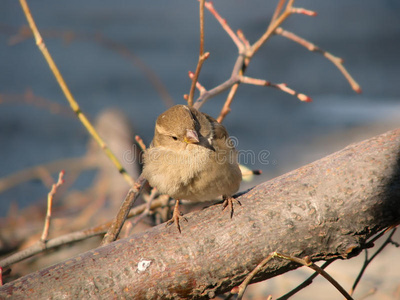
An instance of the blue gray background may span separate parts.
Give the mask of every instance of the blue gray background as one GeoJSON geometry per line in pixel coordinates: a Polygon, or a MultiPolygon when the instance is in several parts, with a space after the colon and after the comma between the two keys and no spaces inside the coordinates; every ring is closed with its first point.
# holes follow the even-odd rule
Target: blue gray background
{"type": "MultiPolygon", "coordinates": [[[[283,26],[345,60],[345,66],[362,87],[363,95],[355,94],[339,71],[327,60],[282,37],[274,37],[259,51],[248,68],[247,75],[276,82],[285,82],[291,87],[312,97],[314,103],[302,103],[293,97],[271,88],[241,85],[232,106],[232,111],[224,122],[230,133],[239,140],[238,150],[269,151],[269,164],[256,163],[250,168],[261,168],[265,174],[253,183],[278,175],[337,150],[348,144],[398,126],[400,103],[400,2],[396,0],[360,0],[317,1],[296,1],[296,5],[317,11],[317,18],[294,14],[283,26]]],[[[39,29],[43,31],[48,48],[82,109],[93,120],[99,112],[108,107],[116,107],[127,113],[136,130],[148,144],[151,140],[155,119],[166,107],[154,87],[137,67],[118,53],[90,39],[74,39],[69,43],[58,36],[59,32],[70,31],[80,35],[92,36],[98,33],[128,48],[159,76],[176,103],[184,103],[182,95],[189,92],[190,82],[187,76],[188,70],[195,70],[198,54],[198,2],[194,0],[112,1],[58,1],[28,1],[39,29]]],[[[48,109],[15,101],[0,101],[0,178],[28,167],[58,159],[80,156],[85,153],[88,136],[82,125],[72,116],[51,113],[48,109]]],[[[16,0],[1,0],[0,19],[0,95],[21,95],[30,88],[35,95],[63,105],[67,105],[63,95],[32,38],[10,45],[16,31],[27,22],[16,0]]],[[[203,67],[200,82],[208,89],[228,79],[238,50],[224,31],[212,16],[206,11],[205,49],[212,54],[203,67]]],[[[213,4],[234,30],[241,29],[252,43],[264,32],[277,1],[218,0],[213,4]]],[[[16,187],[0,195],[0,215],[6,214],[10,201],[16,201],[23,206],[45,197],[47,190],[39,181],[16,187]]],[[[216,118],[227,94],[222,94],[207,103],[202,109],[216,118]]],[[[84,188],[90,183],[82,179],[80,188],[84,188]]]]}

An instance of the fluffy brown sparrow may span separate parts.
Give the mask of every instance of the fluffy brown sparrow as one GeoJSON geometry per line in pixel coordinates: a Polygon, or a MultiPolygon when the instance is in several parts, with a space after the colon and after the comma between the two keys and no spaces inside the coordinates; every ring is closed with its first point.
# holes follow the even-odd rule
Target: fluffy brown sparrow
{"type": "Polygon", "coordinates": [[[156,122],[154,138],[150,146],[146,151],[144,161],[143,176],[147,179],[151,186],[156,187],[160,193],[167,194],[177,200],[175,206],[172,219],[167,222],[167,226],[174,222],[180,232],[179,217],[182,215],[179,210],[179,200],[182,199],[197,202],[212,200],[222,195],[224,201],[223,208],[230,207],[232,218],[233,210],[232,196],[239,188],[242,177],[237,160],[237,153],[225,127],[208,115],[185,105],[176,105],[167,110],[158,117],[156,122]]]}

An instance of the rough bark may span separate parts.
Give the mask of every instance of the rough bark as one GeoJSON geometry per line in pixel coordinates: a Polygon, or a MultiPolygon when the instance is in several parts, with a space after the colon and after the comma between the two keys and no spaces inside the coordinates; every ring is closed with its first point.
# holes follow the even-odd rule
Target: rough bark
{"type": "MultiPolygon", "coordinates": [[[[235,213],[232,219],[227,211],[221,211],[221,205],[217,205],[186,215],[188,222],[182,222],[182,234],[173,226],[166,228],[162,225],[86,253],[64,262],[23,277],[0,288],[0,299],[10,296],[14,299],[25,298],[108,298],[121,297],[138,299],[179,298],[205,299],[227,291],[241,283],[247,274],[271,252],[275,251],[298,257],[309,256],[313,261],[352,257],[368,246],[367,239],[381,230],[400,221],[400,128],[348,147],[327,157],[257,186],[240,196],[241,206],[235,206],[235,213]]],[[[284,260],[274,259],[255,278],[253,282],[267,279],[299,266],[284,260]]]]}

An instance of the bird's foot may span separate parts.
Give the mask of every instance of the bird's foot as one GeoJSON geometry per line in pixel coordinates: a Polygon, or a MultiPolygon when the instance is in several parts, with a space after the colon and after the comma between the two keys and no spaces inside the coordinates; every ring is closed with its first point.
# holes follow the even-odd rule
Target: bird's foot
{"type": "Polygon", "coordinates": [[[232,219],[234,212],[233,201],[237,201],[237,202],[241,207],[241,202],[237,199],[233,198],[232,196],[228,197],[227,196],[223,196],[224,201],[222,205],[224,211],[229,205],[229,208],[231,212],[230,215],[232,219]]]}
{"type": "Polygon", "coordinates": [[[176,200],[175,206],[173,211],[173,215],[171,219],[166,223],[166,227],[174,223],[175,223],[176,226],[179,232],[181,233],[181,227],[180,229],[179,219],[181,218],[185,220],[187,223],[187,220],[180,211],[179,208],[179,200],[176,200]]]}

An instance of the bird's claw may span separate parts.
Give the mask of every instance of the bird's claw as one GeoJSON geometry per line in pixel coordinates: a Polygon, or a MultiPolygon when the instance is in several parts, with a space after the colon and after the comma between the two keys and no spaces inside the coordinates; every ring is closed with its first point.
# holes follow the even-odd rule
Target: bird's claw
{"type": "Polygon", "coordinates": [[[179,209],[179,200],[177,200],[173,211],[173,215],[171,219],[170,220],[166,222],[166,227],[174,223],[175,223],[178,230],[181,234],[181,229],[180,227],[179,220],[181,217],[184,221],[188,222],[187,218],[183,216],[179,209]]]}
{"type": "Polygon", "coordinates": [[[233,200],[237,201],[237,203],[241,206],[242,206],[241,202],[238,200],[232,197],[224,197],[224,201],[222,205],[223,210],[224,210],[229,206],[231,213],[230,212],[230,217],[232,218],[234,213],[233,200]]]}

